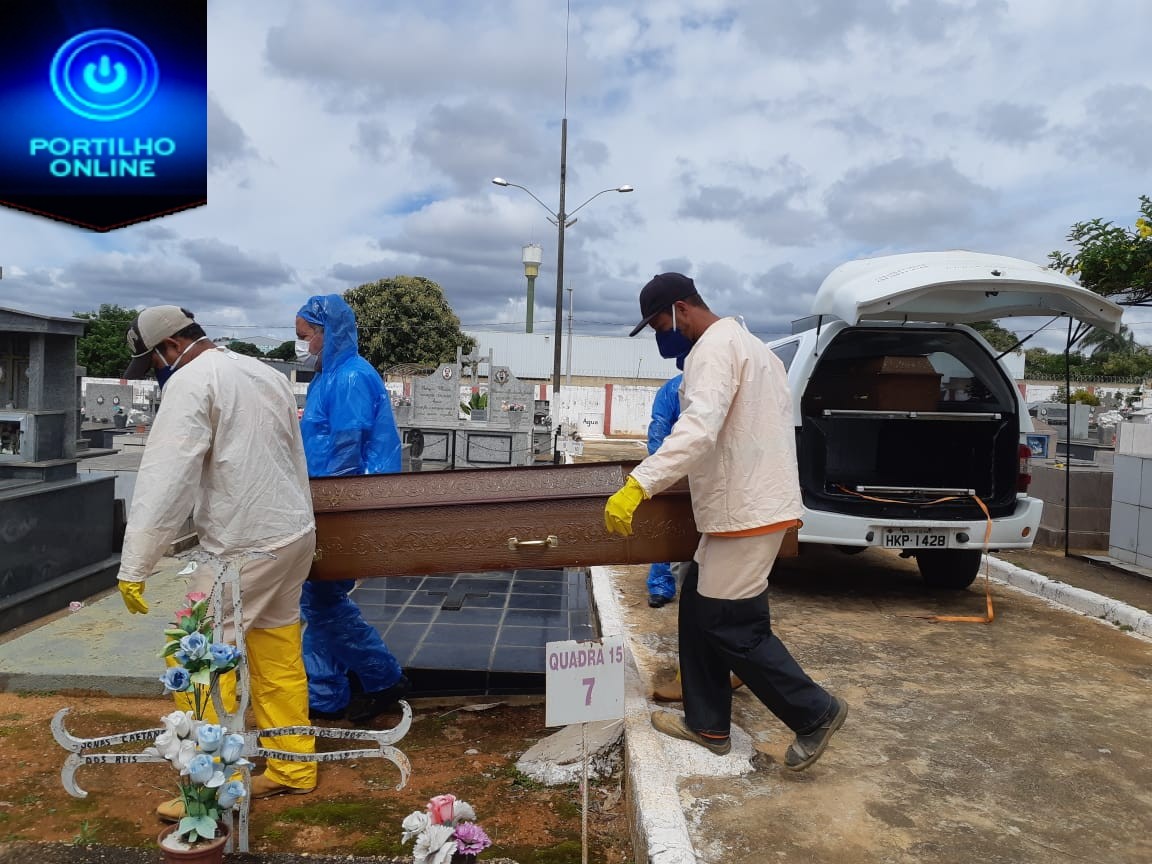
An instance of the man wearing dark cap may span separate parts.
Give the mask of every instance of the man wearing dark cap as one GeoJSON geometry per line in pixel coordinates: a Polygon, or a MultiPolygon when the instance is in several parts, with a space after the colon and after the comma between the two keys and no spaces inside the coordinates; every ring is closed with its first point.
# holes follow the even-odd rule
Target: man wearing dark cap
{"type": "Polygon", "coordinates": [[[640,292],[641,320],[630,335],[652,327],[662,357],[686,356],[680,396],[682,414],[659,448],[632,472],[623,488],[609,499],[605,512],[606,530],[628,536],[636,508],[686,475],[689,479],[695,522],[702,535],[691,571],[684,577],[679,612],[679,657],[685,715],[654,711],[651,724],[666,735],[697,743],[720,756],[730,751],[731,699],[730,672],[740,677],[757,698],[797,735],[785,755],[785,767],[798,772],[816,762],[847,715],[847,704],[810,680],[772,630],[766,584],[786,530],[799,524],[802,508],[795,451],[792,405],[785,371],[779,359],[736,318],[719,318],[703,302],[692,279],[676,272],[655,276],[640,292]]]}
{"type": "MultiPolygon", "coordinates": [[[[153,371],[162,386],[163,402],[151,428],[140,467],[118,574],[120,592],[130,613],[148,613],[143,585],[191,512],[202,549],[227,560],[252,552],[272,553],[273,558],[253,560],[241,566],[240,581],[245,633],[244,652],[249,669],[254,717],[260,728],[308,725],[307,681],[301,652],[300,595],[315,551],[315,530],[307,471],[294,396],[286,377],[263,363],[213,345],[188,311],[176,306],[156,306],[142,310],[126,334],[133,359],[123,377],[138,379],[153,371]]],[[[252,798],[312,792],[317,782],[317,763],[268,759],[265,773],[251,777],[252,798]]],[[[288,735],[260,739],[264,748],[301,753],[315,752],[312,736],[288,735]]],[[[216,575],[202,566],[191,580],[190,591],[210,592],[216,575]]],[[[174,821],[185,816],[181,798],[160,805],[159,816],[174,821]]]]}

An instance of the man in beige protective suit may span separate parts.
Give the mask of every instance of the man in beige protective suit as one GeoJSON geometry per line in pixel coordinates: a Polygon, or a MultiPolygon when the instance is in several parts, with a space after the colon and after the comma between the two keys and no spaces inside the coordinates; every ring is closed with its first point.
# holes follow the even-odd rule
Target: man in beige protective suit
{"type": "Polygon", "coordinates": [[[679,649],[685,716],[654,711],[651,724],[665,734],[699,744],[720,756],[730,751],[731,697],[730,672],[738,676],[761,702],[797,734],[785,755],[785,767],[798,772],[820,758],[831,736],[844,722],[848,706],[808,678],[771,628],[767,581],[787,528],[798,525],[802,510],[796,459],[792,408],[785,370],[779,359],[735,318],[718,318],[704,303],[690,278],[674,272],[655,276],[640,292],[641,321],[630,335],[652,326],[662,357],[686,356],[680,395],[681,416],[660,447],[633,471],[623,488],[609,499],[604,515],[608,531],[630,535],[632,515],[642,502],[688,475],[696,524],[702,535],[692,570],[684,577],[679,610],[679,649]]]}
{"type": "MultiPolygon", "coordinates": [[[[307,682],[301,651],[300,596],[315,551],[315,531],[308,477],[294,397],[287,379],[269,366],[213,345],[188,311],[172,305],[143,309],[126,334],[133,358],[123,377],[139,379],[154,370],[163,388],[162,404],[151,429],[140,468],[124,540],[118,585],[130,613],[148,613],[143,585],[191,512],[202,549],[226,559],[252,552],[273,553],[274,558],[253,560],[242,566],[240,578],[245,634],[244,651],[249,669],[253,712],[259,728],[309,724],[307,682]]],[[[251,779],[252,798],[312,792],[317,783],[317,763],[268,759],[266,772],[251,779]]],[[[312,736],[281,736],[260,740],[263,747],[299,753],[315,752],[312,736]]],[[[201,565],[190,590],[209,592],[216,574],[201,565]]],[[[178,821],[184,814],[180,798],[159,807],[160,817],[178,821]]]]}

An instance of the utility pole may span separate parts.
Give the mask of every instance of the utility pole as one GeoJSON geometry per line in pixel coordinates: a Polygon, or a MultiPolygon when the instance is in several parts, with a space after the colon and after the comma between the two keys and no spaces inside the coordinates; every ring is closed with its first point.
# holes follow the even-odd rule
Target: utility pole
{"type": "Polygon", "coordinates": [[[574,289],[568,286],[569,300],[568,333],[567,354],[566,387],[571,387],[572,349],[573,341],[572,331],[573,325],[573,307],[574,289]]]}

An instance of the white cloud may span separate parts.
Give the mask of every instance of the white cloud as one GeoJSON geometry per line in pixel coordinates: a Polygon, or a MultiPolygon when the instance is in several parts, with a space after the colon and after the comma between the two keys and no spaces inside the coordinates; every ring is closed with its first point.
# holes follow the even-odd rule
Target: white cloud
{"type": "MultiPolygon", "coordinates": [[[[683,268],[719,312],[744,314],[756,331],[780,335],[806,308],[824,273],[848,258],[916,248],[968,247],[1044,260],[1075,221],[1096,217],[1129,223],[1146,188],[1152,93],[1146,83],[1146,35],[1152,28],[1152,7],[1142,0],[1062,6],[1057,16],[1047,0],[818,0],[769,4],[759,0],[573,0],[568,60],[568,210],[605,188],[630,183],[635,193],[597,197],[566,234],[565,283],[576,290],[576,327],[623,333],[637,318],[637,290],[657,271],[683,268]]],[[[180,302],[211,324],[253,326],[252,334],[289,338],[293,313],[306,297],[402,272],[439,280],[465,324],[520,320],[523,312],[522,244],[541,242],[546,258],[537,287],[537,322],[546,328],[554,315],[556,233],[542,207],[518,189],[491,186],[494,174],[531,188],[551,211],[557,209],[564,64],[564,4],[522,0],[405,4],[355,0],[252,0],[209,5],[209,205],[104,236],[0,210],[0,303],[61,315],[110,303],[180,302]]]]}

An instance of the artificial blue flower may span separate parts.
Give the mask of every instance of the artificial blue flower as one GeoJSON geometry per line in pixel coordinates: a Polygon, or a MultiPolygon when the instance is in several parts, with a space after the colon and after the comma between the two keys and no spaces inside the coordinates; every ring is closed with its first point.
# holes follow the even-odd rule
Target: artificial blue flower
{"type": "Polygon", "coordinates": [[[224,738],[225,730],[221,726],[216,724],[202,723],[197,729],[196,734],[200,749],[205,753],[214,753],[220,748],[224,738]]]}
{"type": "Polygon", "coordinates": [[[219,754],[221,761],[227,764],[233,764],[239,760],[243,751],[245,741],[243,735],[237,733],[233,733],[226,736],[223,740],[219,754]]]}
{"type": "Polygon", "coordinates": [[[233,807],[237,801],[245,797],[247,795],[243,782],[239,780],[231,780],[219,787],[217,794],[217,803],[223,809],[227,809],[233,807]]]}
{"type": "Polygon", "coordinates": [[[185,769],[182,773],[187,774],[192,783],[203,785],[208,783],[212,778],[215,772],[213,758],[205,753],[200,753],[193,757],[185,769]]]}
{"type": "Polygon", "coordinates": [[[209,651],[211,657],[213,669],[229,668],[238,656],[238,650],[232,645],[225,643],[215,643],[210,646],[209,651]]]}
{"type": "Polygon", "coordinates": [[[190,675],[187,670],[181,667],[169,667],[160,679],[165,687],[165,693],[176,692],[183,692],[189,689],[191,682],[190,675]]]}
{"type": "Polygon", "coordinates": [[[209,643],[206,637],[200,633],[192,633],[180,639],[181,648],[187,659],[188,660],[198,660],[203,658],[208,654],[209,648],[209,643]]]}

